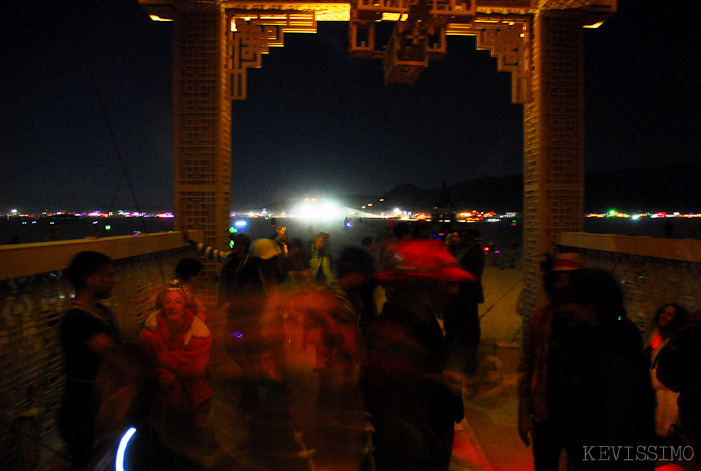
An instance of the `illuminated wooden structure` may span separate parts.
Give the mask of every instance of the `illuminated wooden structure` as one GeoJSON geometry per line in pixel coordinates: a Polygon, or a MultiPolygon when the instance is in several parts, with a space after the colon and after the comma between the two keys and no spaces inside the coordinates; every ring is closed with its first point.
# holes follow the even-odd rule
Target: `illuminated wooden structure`
{"type": "Polygon", "coordinates": [[[219,248],[225,246],[230,200],[230,148],[231,100],[246,99],[246,68],[261,67],[261,57],[272,47],[283,46],[285,33],[316,32],[316,21],[349,21],[350,54],[355,57],[374,57],[383,60],[386,82],[413,83],[430,61],[447,54],[446,35],[475,35],[478,49],[489,50],[498,60],[498,69],[512,74],[512,101],[524,105],[524,262],[526,281],[526,313],[535,309],[540,291],[539,255],[553,250],[559,233],[583,230],[584,172],[584,140],[583,27],[595,27],[616,11],[616,0],[354,0],[350,2],[189,0],[139,0],[153,19],[175,20],[175,215],[188,228],[204,229],[207,242],[219,248]],[[375,28],[378,22],[395,22],[394,31],[388,45],[376,44],[375,28]]]}

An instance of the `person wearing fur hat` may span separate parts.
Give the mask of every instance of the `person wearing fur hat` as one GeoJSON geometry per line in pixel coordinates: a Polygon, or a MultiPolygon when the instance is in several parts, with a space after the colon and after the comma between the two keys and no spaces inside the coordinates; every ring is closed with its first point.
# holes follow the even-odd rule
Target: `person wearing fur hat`
{"type": "Polygon", "coordinates": [[[397,247],[391,264],[378,274],[379,281],[387,288],[387,302],[383,307],[381,315],[369,320],[364,331],[367,356],[365,394],[367,411],[372,414],[376,470],[381,471],[388,470],[445,471],[449,469],[452,450],[454,425],[462,419],[464,414],[459,377],[445,372],[446,341],[442,313],[458,290],[459,282],[477,281],[475,277],[460,267],[455,257],[445,251],[441,242],[432,240],[415,240],[397,247]]]}
{"type": "Polygon", "coordinates": [[[543,284],[548,303],[533,314],[525,329],[519,365],[519,380],[518,385],[519,405],[518,428],[520,437],[526,446],[530,446],[532,441],[535,471],[556,471],[564,445],[562,435],[555,432],[550,423],[547,404],[547,375],[551,330],[557,304],[561,302],[563,290],[569,286],[573,274],[586,268],[581,255],[577,253],[559,253],[551,256],[546,256],[541,265],[543,276],[543,284]]]}
{"type": "Polygon", "coordinates": [[[138,337],[139,342],[146,348],[158,365],[158,374],[166,410],[172,412],[185,426],[200,427],[204,425],[213,393],[204,374],[209,360],[212,339],[208,328],[202,320],[195,316],[190,307],[189,294],[180,282],[176,280],[167,284],[157,297],[157,310],[148,317],[138,337]]]}

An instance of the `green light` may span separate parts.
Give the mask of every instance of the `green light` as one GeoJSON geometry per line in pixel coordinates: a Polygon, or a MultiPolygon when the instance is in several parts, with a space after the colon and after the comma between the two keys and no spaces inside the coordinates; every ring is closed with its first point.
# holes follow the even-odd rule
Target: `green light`
{"type": "Polygon", "coordinates": [[[615,215],[616,211],[615,209],[612,209],[608,211],[608,215],[611,216],[615,215]]]}
{"type": "Polygon", "coordinates": [[[230,227],[229,230],[230,233],[236,233],[237,231],[234,227],[230,227]]]}
{"type": "Polygon", "coordinates": [[[105,230],[109,231],[110,229],[111,231],[111,225],[106,225],[105,228],[105,230]]]}
{"type": "Polygon", "coordinates": [[[231,248],[235,247],[234,246],[234,241],[232,241],[234,240],[230,241],[229,246],[231,248]]]}

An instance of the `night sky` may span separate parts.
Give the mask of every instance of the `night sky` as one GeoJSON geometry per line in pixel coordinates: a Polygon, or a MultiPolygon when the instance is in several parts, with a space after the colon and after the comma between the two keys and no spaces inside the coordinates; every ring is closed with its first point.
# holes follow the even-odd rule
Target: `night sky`
{"type": "MultiPolygon", "coordinates": [[[[486,51],[476,51],[474,37],[449,37],[447,59],[431,63],[414,85],[384,85],[381,60],[349,58],[347,23],[318,23],[318,34],[286,34],[284,46],[263,57],[263,68],[248,71],[248,101],[233,101],[232,160],[232,208],[247,209],[292,196],[321,195],[381,194],[400,184],[411,183],[424,188],[438,188],[444,179],[449,185],[486,175],[501,176],[521,173],[523,155],[522,106],[511,103],[511,75],[496,71],[496,60],[486,51]]],[[[46,0],[10,3],[0,17],[0,161],[0,212],[41,210],[136,209],[151,211],[172,210],[172,23],[152,22],[135,0],[46,0]],[[127,166],[131,185],[122,177],[122,166],[127,166]]],[[[619,12],[596,30],[586,30],[586,169],[653,167],[699,163],[701,110],[699,50],[692,16],[681,11],[665,11],[661,1],[619,0],[619,12]]]]}

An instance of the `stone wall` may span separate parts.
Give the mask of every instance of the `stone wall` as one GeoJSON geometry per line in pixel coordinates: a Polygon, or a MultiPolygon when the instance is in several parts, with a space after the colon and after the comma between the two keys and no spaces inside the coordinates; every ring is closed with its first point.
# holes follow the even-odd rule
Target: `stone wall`
{"type": "Polygon", "coordinates": [[[156,295],[167,279],[172,278],[175,265],[180,258],[196,256],[196,250],[184,242],[181,234],[169,233],[135,237],[125,237],[0,247],[0,361],[0,470],[21,470],[38,469],[49,448],[61,447],[62,443],[48,443],[56,438],[57,418],[64,382],[62,354],[58,340],[58,325],[61,313],[72,300],[73,289],[63,271],[74,254],[84,250],[96,250],[107,254],[115,260],[115,275],[117,283],[110,299],[104,302],[116,312],[119,325],[127,339],[134,339],[147,315],[153,310],[156,295]],[[26,274],[28,265],[41,272],[26,274]]]}
{"type": "Polygon", "coordinates": [[[561,235],[559,247],[560,252],[577,252],[583,254],[587,267],[604,269],[620,281],[625,297],[625,304],[629,317],[638,325],[643,335],[647,335],[650,321],[656,310],[663,305],[672,302],[679,304],[692,312],[701,311],[701,240],[678,240],[641,237],[577,233],[566,233],[561,235]]]}

